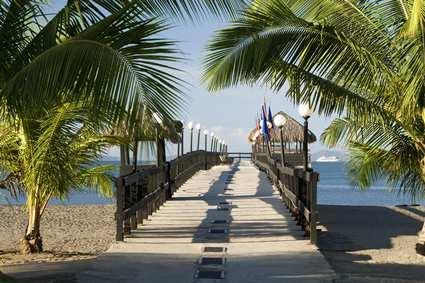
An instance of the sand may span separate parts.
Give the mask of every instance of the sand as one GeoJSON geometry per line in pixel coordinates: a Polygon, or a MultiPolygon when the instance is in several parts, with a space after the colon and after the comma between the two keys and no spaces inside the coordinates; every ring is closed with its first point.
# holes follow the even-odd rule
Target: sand
{"type": "Polygon", "coordinates": [[[114,218],[115,206],[111,205],[52,205],[47,208],[42,220],[41,229],[45,253],[25,257],[16,252],[25,229],[27,216],[22,206],[0,206],[0,264],[5,265],[30,262],[44,262],[89,259],[108,249],[115,236],[115,225],[114,218]]]}
{"type": "Polygon", "coordinates": [[[355,278],[388,278],[397,279],[401,281],[414,280],[425,283],[425,257],[420,255],[416,254],[415,247],[418,238],[417,236],[422,227],[425,213],[425,207],[387,207],[365,206],[345,206],[319,205],[319,213],[322,232],[319,233],[319,247],[336,272],[342,277],[355,278]]]}

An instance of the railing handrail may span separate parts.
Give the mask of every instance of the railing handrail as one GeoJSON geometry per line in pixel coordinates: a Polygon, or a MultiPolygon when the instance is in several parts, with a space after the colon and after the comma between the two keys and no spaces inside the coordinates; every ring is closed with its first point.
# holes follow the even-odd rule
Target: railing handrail
{"type": "Polygon", "coordinates": [[[261,170],[265,171],[275,186],[279,188],[282,198],[291,212],[296,218],[298,222],[310,237],[310,241],[315,245],[317,241],[317,231],[316,227],[317,223],[317,185],[319,174],[313,171],[305,171],[304,168],[292,167],[282,167],[282,164],[274,159],[266,153],[254,153],[253,158],[254,162],[261,170]]]}
{"type": "Polygon", "coordinates": [[[202,169],[207,169],[221,162],[221,154],[217,152],[208,152],[200,150],[189,153],[167,162],[159,167],[138,168],[134,171],[128,174],[118,177],[116,181],[117,185],[116,238],[117,241],[122,241],[125,234],[129,234],[132,229],[136,229],[138,224],[142,224],[144,219],[157,210],[167,199],[171,198],[173,192],[195,173],[202,169]]]}

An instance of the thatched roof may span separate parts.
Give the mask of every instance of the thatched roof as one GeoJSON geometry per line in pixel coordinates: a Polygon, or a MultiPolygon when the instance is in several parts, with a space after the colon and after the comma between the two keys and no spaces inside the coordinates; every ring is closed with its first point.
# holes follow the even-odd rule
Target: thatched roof
{"type": "Polygon", "coordinates": [[[144,129],[139,135],[138,140],[141,141],[152,141],[156,140],[157,133],[161,137],[171,142],[176,144],[181,142],[181,137],[179,133],[182,131],[182,123],[179,121],[163,121],[162,125],[156,124],[151,124],[144,129]]]}
{"type": "Polygon", "coordinates": [[[181,138],[180,134],[183,126],[181,122],[177,120],[163,120],[161,124],[160,124],[155,120],[150,112],[146,112],[145,115],[140,114],[143,123],[137,123],[138,127],[130,127],[128,121],[123,120],[120,126],[113,130],[111,134],[117,135],[128,138],[134,139],[136,134],[136,139],[139,141],[155,141],[158,135],[163,138],[173,143],[177,143],[181,142],[181,138]]]}
{"type": "MultiPolygon", "coordinates": [[[[286,118],[286,122],[283,128],[283,142],[303,142],[304,128],[302,124],[301,124],[285,112],[281,111],[272,116],[274,117],[279,114],[282,114],[286,118]]],[[[271,137],[273,141],[280,142],[280,131],[276,126],[275,129],[270,129],[271,137]]],[[[255,136],[257,131],[258,130],[254,128],[250,133],[248,138],[250,143],[251,142],[255,141],[255,136]]],[[[309,130],[308,142],[311,143],[315,142],[317,140],[315,135],[309,130]]],[[[258,136],[257,139],[261,139],[261,136],[258,136]]]]}

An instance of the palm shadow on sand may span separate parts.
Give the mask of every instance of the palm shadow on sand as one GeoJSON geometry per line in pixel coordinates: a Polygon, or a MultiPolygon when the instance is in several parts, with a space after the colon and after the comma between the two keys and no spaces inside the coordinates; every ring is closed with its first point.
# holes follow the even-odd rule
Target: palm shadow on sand
{"type": "Polygon", "coordinates": [[[416,236],[421,229],[423,223],[419,221],[387,207],[369,206],[353,206],[319,205],[319,215],[321,224],[328,230],[319,233],[318,242],[318,246],[334,270],[343,278],[371,277],[388,278],[403,280],[416,280],[421,281],[425,279],[425,265],[389,263],[374,263],[366,250],[381,250],[393,248],[392,239],[401,236],[416,236]]]}

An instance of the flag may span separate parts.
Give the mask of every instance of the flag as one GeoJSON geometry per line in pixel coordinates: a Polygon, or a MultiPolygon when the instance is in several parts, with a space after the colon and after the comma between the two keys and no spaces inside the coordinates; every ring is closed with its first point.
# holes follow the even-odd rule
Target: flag
{"type": "Polygon", "coordinates": [[[271,110],[271,108],[269,105],[268,112],[268,120],[271,124],[271,128],[274,129],[274,125],[273,118],[271,110]]]}
{"type": "Polygon", "coordinates": [[[261,129],[261,133],[267,141],[270,139],[270,135],[267,123],[266,113],[264,107],[262,112],[261,129]]]}

